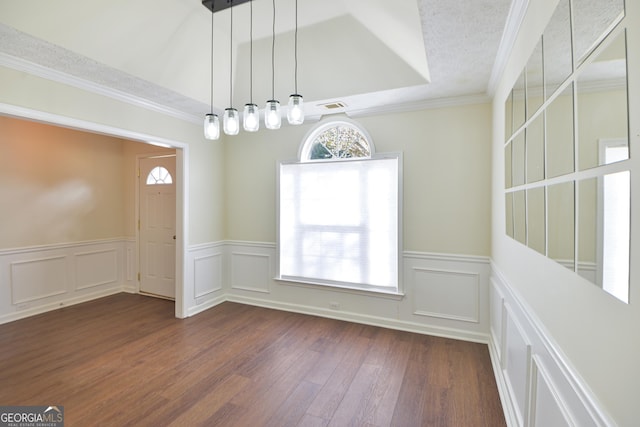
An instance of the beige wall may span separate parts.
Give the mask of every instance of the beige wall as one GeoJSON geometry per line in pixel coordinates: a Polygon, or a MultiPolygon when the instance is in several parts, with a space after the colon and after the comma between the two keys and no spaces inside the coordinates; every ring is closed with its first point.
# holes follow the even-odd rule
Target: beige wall
{"type": "Polygon", "coordinates": [[[135,236],[135,163],[137,154],[147,152],[161,153],[174,151],[117,138],[0,116],[0,211],[0,249],[57,243],[63,243],[135,236]]]}
{"type": "Polygon", "coordinates": [[[224,194],[224,144],[220,142],[211,143],[204,140],[201,124],[195,124],[63,84],[0,66],[0,110],[6,111],[5,105],[11,106],[10,110],[18,110],[17,115],[23,115],[22,108],[26,117],[43,116],[45,121],[49,121],[49,115],[53,115],[52,122],[70,121],[72,126],[84,127],[84,123],[93,128],[106,128],[105,133],[116,129],[119,135],[135,135],[132,139],[144,142],[158,142],[182,145],[188,168],[184,178],[187,183],[187,193],[185,197],[189,205],[189,216],[183,220],[188,228],[187,245],[219,241],[224,236],[224,212],[221,208],[224,194]]]}
{"type": "MultiPolygon", "coordinates": [[[[356,120],[370,133],[378,152],[402,152],[404,157],[403,179],[404,183],[404,250],[488,256],[490,244],[490,133],[491,113],[490,104],[454,107],[360,118],[356,120]]],[[[233,240],[276,242],[276,166],[278,161],[295,160],[302,140],[314,124],[308,124],[298,127],[284,127],[277,132],[263,131],[257,134],[242,133],[225,141],[227,177],[226,195],[227,229],[226,239],[233,240]]]]}

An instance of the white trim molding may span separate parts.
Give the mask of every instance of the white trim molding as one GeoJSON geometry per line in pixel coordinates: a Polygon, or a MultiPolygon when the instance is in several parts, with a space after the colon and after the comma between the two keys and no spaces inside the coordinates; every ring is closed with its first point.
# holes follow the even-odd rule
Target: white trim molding
{"type": "Polygon", "coordinates": [[[128,265],[135,265],[135,253],[129,249],[131,244],[129,239],[121,238],[46,245],[0,250],[0,324],[12,321],[124,291],[132,293],[136,289],[127,272],[128,265]]]}
{"type": "Polygon", "coordinates": [[[489,350],[506,419],[509,426],[542,426],[553,425],[584,426],[616,426],[615,422],[604,410],[601,404],[535,315],[511,284],[505,279],[495,264],[491,264],[492,272],[490,283],[490,311],[491,321],[489,350]]]}

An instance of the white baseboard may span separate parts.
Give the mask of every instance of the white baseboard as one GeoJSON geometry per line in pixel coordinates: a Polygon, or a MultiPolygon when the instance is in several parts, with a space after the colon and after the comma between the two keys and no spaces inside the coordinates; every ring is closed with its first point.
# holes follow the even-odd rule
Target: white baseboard
{"type": "Polygon", "coordinates": [[[123,292],[122,287],[113,287],[115,288],[106,289],[96,292],[68,299],[61,300],[54,303],[43,304],[35,307],[0,315],[0,324],[7,323],[33,316],[51,311],[101,298],[123,292]]]}
{"type": "Polygon", "coordinates": [[[314,306],[277,302],[265,299],[256,298],[236,295],[226,295],[226,301],[303,314],[380,327],[428,335],[487,344],[487,334],[473,333],[460,329],[433,326],[387,318],[365,315],[358,313],[319,308],[314,306]]]}

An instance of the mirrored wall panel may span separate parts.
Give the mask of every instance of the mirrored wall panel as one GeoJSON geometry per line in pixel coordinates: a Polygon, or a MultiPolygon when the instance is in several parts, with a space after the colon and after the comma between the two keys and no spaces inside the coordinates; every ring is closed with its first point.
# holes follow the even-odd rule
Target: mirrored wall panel
{"type": "Polygon", "coordinates": [[[546,91],[546,98],[548,99],[570,75],[573,71],[572,58],[571,30],[569,0],[560,0],[554,13],[544,32],[543,37],[544,48],[543,52],[544,62],[544,71],[546,91]]]}
{"type": "Polygon", "coordinates": [[[608,33],[614,24],[618,22],[624,15],[624,0],[573,0],[573,6],[572,10],[574,25],[574,48],[576,57],[579,63],[583,61],[586,57],[608,33]]]}
{"type": "Polygon", "coordinates": [[[513,193],[505,193],[505,201],[506,215],[505,219],[506,229],[506,233],[509,237],[514,238],[514,234],[513,211],[513,193]]]}
{"type": "Polygon", "coordinates": [[[629,303],[630,191],[630,173],[625,166],[631,155],[630,148],[628,95],[627,30],[624,15],[624,0],[559,0],[556,8],[505,102],[505,234],[535,251],[552,259],[625,303],[629,303]]]}
{"type": "Polygon", "coordinates": [[[630,203],[630,171],[621,172],[578,181],[579,200],[578,217],[579,222],[578,233],[578,273],[607,292],[624,302],[628,302],[629,290],[630,203]]]}
{"type": "Polygon", "coordinates": [[[525,132],[521,131],[511,143],[512,149],[512,186],[517,186],[525,184],[525,132]]]}
{"type": "Polygon", "coordinates": [[[526,244],[526,204],[525,191],[521,190],[513,193],[513,214],[514,234],[514,238],[522,244],[526,244]]]}
{"type": "Polygon", "coordinates": [[[509,143],[505,148],[505,188],[511,188],[513,180],[512,179],[512,160],[513,156],[512,151],[512,144],[514,143],[509,143]]]}
{"type": "Polygon", "coordinates": [[[531,183],[543,180],[544,178],[544,160],[545,156],[544,141],[544,115],[539,115],[525,128],[526,150],[526,179],[527,183],[531,183]]]}
{"type": "Polygon", "coordinates": [[[574,270],[575,237],[574,232],[574,184],[573,181],[552,185],[547,188],[548,194],[547,200],[548,204],[547,209],[548,239],[548,256],[552,259],[569,269],[574,270]]]}
{"type": "Polygon", "coordinates": [[[505,141],[509,139],[513,134],[513,89],[509,94],[505,103],[505,141]]]}
{"type": "Polygon", "coordinates": [[[513,95],[513,132],[517,131],[525,122],[526,115],[525,108],[525,71],[523,70],[520,76],[516,82],[512,91],[513,95]]]}
{"type": "Polygon", "coordinates": [[[527,246],[536,251],[544,255],[546,254],[545,199],[545,187],[540,187],[527,190],[527,198],[526,202],[527,214],[527,246]]]}
{"type": "Polygon", "coordinates": [[[588,280],[595,284],[601,283],[597,276],[598,266],[596,244],[598,231],[597,226],[598,200],[598,178],[583,179],[577,183],[578,199],[578,249],[577,254],[578,258],[577,269],[578,274],[588,280]]]}
{"type": "Polygon", "coordinates": [[[547,178],[568,174],[574,172],[574,122],[573,117],[574,111],[573,90],[573,86],[569,85],[562,93],[549,104],[545,111],[546,115],[547,161],[547,178]]]}
{"type": "Polygon", "coordinates": [[[598,235],[601,240],[602,256],[598,258],[602,264],[602,288],[624,302],[628,302],[629,290],[630,233],[630,171],[624,171],[618,173],[608,174],[603,177],[602,194],[602,215],[598,215],[599,220],[602,221],[602,231],[598,230],[598,235]]]}
{"type": "Polygon", "coordinates": [[[543,54],[542,39],[540,39],[530,57],[525,69],[526,71],[526,104],[527,102],[526,112],[527,119],[532,118],[542,105],[544,101],[543,87],[544,83],[543,78],[543,54]]]}
{"type": "Polygon", "coordinates": [[[627,77],[626,44],[626,33],[622,32],[603,49],[597,55],[593,61],[585,65],[578,77],[577,84],[577,101],[579,169],[582,170],[618,161],[629,159],[628,140],[627,77]]]}

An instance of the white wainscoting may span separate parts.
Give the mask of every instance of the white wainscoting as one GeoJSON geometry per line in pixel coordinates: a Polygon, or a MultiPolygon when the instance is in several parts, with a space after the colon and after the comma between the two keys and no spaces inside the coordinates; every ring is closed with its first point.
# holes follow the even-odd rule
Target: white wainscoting
{"type": "Polygon", "coordinates": [[[125,274],[128,265],[135,265],[134,251],[128,250],[132,243],[125,239],[106,240],[32,247],[0,251],[0,324],[62,307],[82,302],[123,291],[132,286],[125,274]]]}
{"type": "Polygon", "coordinates": [[[279,281],[274,279],[277,269],[276,245],[272,243],[226,241],[226,251],[229,282],[226,287],[226,300],[392,328],[484,343],[488,342],[489,321],[488,304],[489,258],[483,257],[406,252],[403,256],[402,296],[394,296],[314,285],[279,281]]]}
{"type": "Polygon", "coordinates": [[[225,245],[221,242],[216,243],[204,244],[190,246],[187,252],[187,259],[185,267],[186,271],[185,293],[186,311],[187,316],[192,316],[210,308],[224,301],[224,284],[226,280],[225,257],[225,245]]]}
{"type": "Polygon", "coordinates": [[[600,408],[599,404],[575,370],[571,366],[535,316],[497,269],[493,264],[492,271],[490,293],[490,352],[508,426],[529,427],[568,426],[612,426],[616,424],[600,408]]]}

